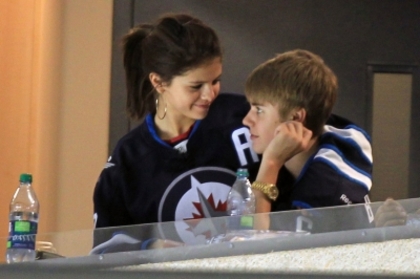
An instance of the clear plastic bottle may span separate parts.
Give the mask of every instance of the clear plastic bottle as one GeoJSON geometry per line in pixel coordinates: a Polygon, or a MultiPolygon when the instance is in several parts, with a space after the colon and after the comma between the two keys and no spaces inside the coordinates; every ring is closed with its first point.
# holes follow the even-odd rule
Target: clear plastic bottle
{"type": "Polygon", "coordinates": [[[249,174],[247,169],[239,168],[236,173],[237,177],[233,185],[231,190],[228,195],[227,203],[227,207],[228,215],[233,216],[238,216],[237,218],[231,217],[228,224],[228,230],[236,230],[253,229],[253,217],[248,215],[255,213],[255,197],[253,193],[251,188],[251,184],[248,179],[249,174]]]}
{"type": "Polygon", "coordinates": [[[20,175],[20,184],[14,195],[10,204],[9,217],[9,237],[7,242],[6,259],[7,263],[12,263],[32,261],[35,260],[36,255],[35,246],[39,214],[39,203],[35,193],[32,187],[32,175],[30,174],[24,173],[20,175]]]}

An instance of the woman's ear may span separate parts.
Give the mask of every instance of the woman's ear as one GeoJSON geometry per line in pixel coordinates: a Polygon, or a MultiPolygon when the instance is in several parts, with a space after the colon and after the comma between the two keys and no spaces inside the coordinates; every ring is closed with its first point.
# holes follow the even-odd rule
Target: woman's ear
{"type": "Polygon", "coordinates": [[[292,112],[292,119],[293,121],[297,121],[303,123],[305,122],[306,118],[306,110],[303,108],[299,108],[301,109],[297,109],[292,112]]]}
{"type": "Polygon", "coordinates": [[[157,92],[161,94],[162,92],[163,94],[162,81],[161,77],[157,74],[153,72],[152,71],[149,75],[149,79],[152,85],[156,91],[157,92]]]}

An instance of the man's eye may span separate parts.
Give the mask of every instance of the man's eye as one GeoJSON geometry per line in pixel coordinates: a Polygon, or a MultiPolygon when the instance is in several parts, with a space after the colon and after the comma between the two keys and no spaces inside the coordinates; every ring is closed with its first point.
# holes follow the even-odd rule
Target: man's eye
{"type": "Polygon", "coordinates": [[[257,114],[259,114],[263,112],[263,110],[261,108],[257,107],[256,106],[256,110],[257,114]]]}

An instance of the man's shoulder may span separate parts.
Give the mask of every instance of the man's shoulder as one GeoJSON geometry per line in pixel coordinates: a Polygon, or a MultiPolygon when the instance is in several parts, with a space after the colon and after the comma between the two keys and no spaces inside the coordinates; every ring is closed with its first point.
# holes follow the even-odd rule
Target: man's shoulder
{"type": "Polygon", "coordinates": [[[336,166],[339,171],[345,167],[349,167],[357,173],[361,173],[370,177],[372,173],[373,158],[371,140],[367,132],[358,126],[347,120],[338,116],[334,116],[335,120],[324,126],[324,131],[320,138],[319,143],[320,147],[315,157],[320,160],[324,159],[336,166]]]}
{"type": "Polygon", "coordinates": [[[329,175],[333,174],[346,179],[362,186],[369,190],[372,185],[372,163],[371,158],[367,155],[361,149],[350,144],[327,142],[320,145],[320,148],[313,158],[313,163],[320,163],[315,165],[318,169],[321,166],[326,166],[333,171],[329,175]]]}
{"type": "Polygon", "coordinates": [[[239,102],[243,103],[247,103],[246,97],[243,94],[237,93],[223,92],[225,93],[220,93],[218,97],[215,99],[214,104],[220,104],[218,103],[224,104],[227,106],[234,104],[236,104],[239,102]]]}
{"type": "Polygon", "coordinates": [[[353,133],[358,133],[362,136],[366,138],[370,143],[371,139],[369,135],[366,131],[366,130],[361,127],[350,120],[341,116],[335,114],[331,114],[326,123],[324,129],[324,133],[327,132],[335,132],[339,134],[341,132],[345,131],[349,132],[353,131],[353,133]]]}
{"type": "Polygon", "coordinates": [[[204,121],[213,126],[215,125],[219,127],[235,123],[242,123],[242,119],[246,116],[250,108],[250,106],[246,99],[244,95],[232,93],[221,93],[215,100],[211,106],[208,114],[204,121]]]}

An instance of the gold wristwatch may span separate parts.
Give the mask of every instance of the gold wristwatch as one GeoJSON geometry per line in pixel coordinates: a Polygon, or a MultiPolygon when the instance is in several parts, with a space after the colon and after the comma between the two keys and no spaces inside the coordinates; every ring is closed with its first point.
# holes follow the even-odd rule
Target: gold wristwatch
{"type": "Polygon", "coordinates": [[[266,183],[257,181],[254,181],[251,186],[252,189],[260,190],[263,193],[271,200],[274,201],[276,200],[279,194],[279,192],[275,184],[266,183]]]}

